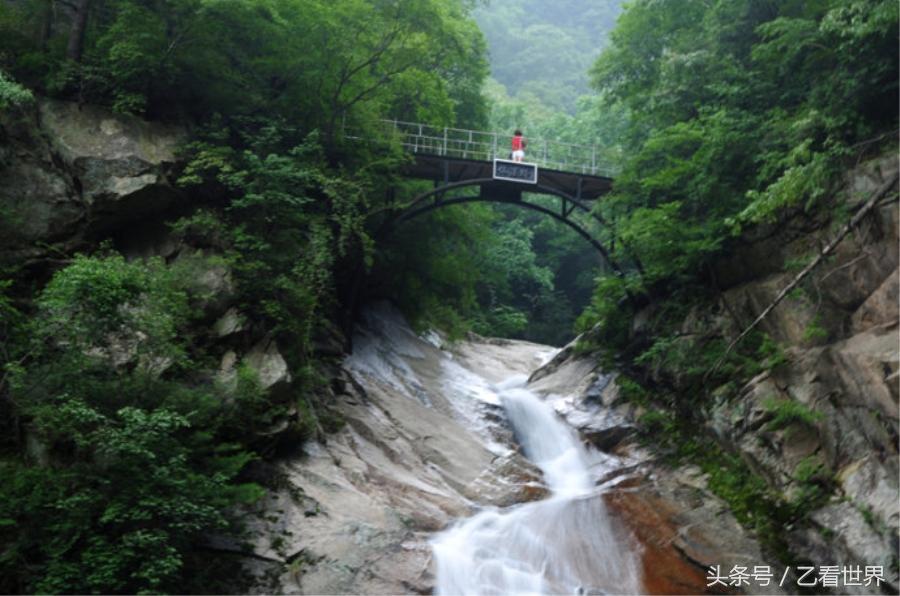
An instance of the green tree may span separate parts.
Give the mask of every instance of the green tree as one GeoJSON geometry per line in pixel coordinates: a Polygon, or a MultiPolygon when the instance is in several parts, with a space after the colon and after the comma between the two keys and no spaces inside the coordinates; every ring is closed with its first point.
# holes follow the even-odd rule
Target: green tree
{"type": "Polygon", "coordinates": [[[180,374],[193,368],[181,339],[189,317],[187,283],[160,262],[128,262],[116,255],[102,257],[79,257],[53,277],[38,299],[28,358],[12,372],[11,393],[19,415],[26,417],[36,465],[27,465],[15,460],[0,460],[7,481],[0,485],[0,587],[13,591],[64,592],[132,592],[185,591],[193,550],[212,532],[229,530],[228,507],[258,498],[260,489],[234,481],[237,474],[253,456],[238,444],[224,442],[216,436],[234,414],[210,388],[193,388],[178,381],[180,374]]]}
{"type": "Polygon", "coordinates": [[[622,242],[618,246],[621,258],[635,257],[645,266],[639,277],[645,290],[665,293],[671,282],[702,278],[708,261],[728,248],[731,236],[746,224],[776,220],[796,209],[810,209],[827,194],[851,145],[894,125],[896,113],[886,108],[897,101],[896,36],[890,32],[898,17],[894,3],[869,0],[856,2],[772,3],[732,0],[713,3],[688,1],[678,3],[634,2],[622,15],[611,37],[611,44],[592,68],[592,82],[609,108],[627,110],[628,118],[622,137],[626,160],[612,197],[599,203],[599,212],[618,229],[622,242]],[[878,60],[876,53],[892,59],[878,60]]]}

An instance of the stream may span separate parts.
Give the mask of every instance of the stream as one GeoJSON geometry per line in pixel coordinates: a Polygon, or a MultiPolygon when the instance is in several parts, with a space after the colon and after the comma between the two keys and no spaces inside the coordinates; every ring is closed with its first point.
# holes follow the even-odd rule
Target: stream
{"type": "Polygon", "coordinates": [[[504,508],[489,507],[470,518],[461,521],[435,537],[432,542],[436,564],[436,594],[556,594],[641,593],[639,562],[633,551],[634,545],[613,527],[600,494],[595,489],[592,475],[611,466],[587,451],[571,428],[561,421],[552,407],[526,388],[524,376],[515,376],[495,388],[517,442],[529,459],[539,467],[551,492],[550,497],[540,501],[504,508]]]}
{"type": "Polygon", "coordinates": [[[673,474],[646,464],[638,449],[606,453],[586,446],[582,439],[616,429],[623,421],[606,405],[584,395],[608,383],[590,359],[556,355],[557,349],[528,342],[471,337],[450,344],[436,334],[418,335],[388,304],[370,307],[354,338],[354,352],[342,362],[330,403],[345,424],[323,441],[307,441],[300,456],[287,458],[274,469],[283,488],[270,492],[246,519],[253,537],[253,557],[245,565],[256,578],[256,593],[313,594],[589,594],[696,593],[704,591],[703,568],[690,561],[750,564],[761,559],[757,549],[741,537],[739,527],[715,501],[699,497],[704,481],[694,472],[673,474]],[[539,368],[542,372],[530,384],[526,380],[539,368]]]}

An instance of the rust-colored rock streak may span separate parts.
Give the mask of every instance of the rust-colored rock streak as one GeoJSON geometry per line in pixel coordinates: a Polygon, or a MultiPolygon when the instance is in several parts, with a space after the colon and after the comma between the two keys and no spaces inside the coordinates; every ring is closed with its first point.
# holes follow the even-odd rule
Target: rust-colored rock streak
{"type": "Polygon", "coordinates": [[[655,495],[637,490],[615,490],[604,495],[611,514],[627,525],[641,545],[641,560],[645,594],[714,594],[729,593],[707,589],[706,572],[686,559],[676,550],[677,525],[672,518],[678,513],[666,502],[655,495]]]}

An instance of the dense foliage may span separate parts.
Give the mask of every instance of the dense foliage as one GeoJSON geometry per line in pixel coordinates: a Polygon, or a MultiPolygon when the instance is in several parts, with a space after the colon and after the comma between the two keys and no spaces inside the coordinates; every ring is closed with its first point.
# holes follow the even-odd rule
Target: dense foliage
{"type": "Polygon", "coordinates": [[[230,115],[278,112],[309,127],[331,132],[343,118],[361,111],[370,116],[403,116],[441,123],[468,119],[476,121],[485,108],[480,101],[480,78],[485,67],[482,37],[461,3],[428,1],[411,3],[346,0],[337,3],[314,0],[259,0],[251,2],[160,1],[148,0],[80,0],[71,6],[40,0],[0,5],[0,65],[23,83],[48,92],[94,103],[107,103],[120,110],[151,115],[189,114],[199,118],[216,111],[230,115]],[[85,18],[84,33],[78,44],[78,17],[85,18]],[[70,20],[58,16],[65,11],[75,11],[70,20]]]}
{"type": "Polygon", "coordinates": [[[487,2],[475,12],[475,17],[485,34],[490,50],[493,79],[507,91],[512,99],[537,107],[542,106],[550,112],[573,112],[578,98],[588,92],[587,70],[605,45],[609,31],[613,28],[620,9],[621,0],[561,0],[551,3],[534,0],[516,0],[504,2],[487,2]]]}
{"type": "MultiPolygon", "coordinates": [[[[628,4],[590,73],[595,95],[586,95],[585,74],[620,9],[616,0],[480,3],[472,0],[25,0],[0,3],[0,117],[30,103],[34,94],[93,103],[148,118],[189,121],[196,134],[185,148],[177,183],[191,202],[170,223],[174,236],[191,248],[173,262],[127,260],[108,247],[89,255],[61,255],[45,279],[32,279],[24,269],[3,271],[0,294],[0,592],[176,592],[233,590],[232,576],[202,555],[205,541],[216,532],[240,533],[228,512],[260,496],[262,488],[246,480],[247,465],[275,450],[262,432],[289,411],[295,444],[339,425],[316,390],[322,382],[314,351],[317,338],[337,322],[354,297],[393,299],[421,324],[558,343],[567,341],[572,320],[590,298],[580,324],[604,347],[633,364],[680,376],[695,395],[702,395],[706,373],[724,353],[724,339],[684,340],[673,327],[710,286],[707,270],[745,227],[824,207],[839,166],[897,126],[897,4],[891,1],[637,0],[628,4]],[[379,117],[505,131],[525,126],[526,135],[599,145],[601,158],[623,164],[614,195],[600,202],[597,214],[610,225],[598,231],[628,274],[608,276],[590,246],[552,220],[481,204],[438,210],[381,238],[377,234],[386,212],[423,190],[422,184],[397,180],[400,148],[352,139],[376,137],[379,117]],[[276,340],[295,378],[289,395],[264,392],[254,371],[240,366],[229,379],[216,378],[223,351],[199,330],[209,326],[199,271],[221,266],[233,274],[235,301],[250,328],[276,340]],[[640,301],[658,303],[648,331],[635,348],[630,315],[640,301]],[[495,80],[487,82],[487,45],[472,16],[474,5],[491,47],[495,80]]],[[[718,383],[776,365],[780,349],[758,334],[719,368],[718,383]]],[[[760,513],[751,501],[763,492],[736,467],[717,481],[751,519],[760,513]]],[[[671,412],[688,419],[694,403],[670,398],[671,412]]],[[[785,418],[795,421],[808,414],[773,404],[785,418]]],[[[663,430],[684,422],[662,413],[656,422],[663,430]]]]}
{"type": "MultiPolygon", "coordinates": [[[[371,236],[401,157],[396,148],[344,142],[343,126],[367,137],[377,118],[390,117],[449,125],[483,126],[487,111],[480,89],[487,70],[484,41],[464,1],[383,2],[374,0],[256,0],[249,2],[82,0],[70,3],[31,0],[0,4],[0,109],[29,102],[28,88],[60,98],[98,104],[150,118],[189,120],[197,133],[185,149],[178,184],[192,200],[191,212],[170,223],[174,236],[187,247],[175,262],[127,261],[111,249],[65,261],[43,288],[18,271],[5,272],[0,295],[2,376],[0,380],[0,456],[0,592],[228,592],[242,588],[223,554],[204,554],[210,536],[222,532],[240,535],[233,518],[235,507],[259,497],[262,488],[245,480],[247,464],[275,450],[269,429],[277,419],[291,422],[281,433],[293,446],[341,424],[316,390],[324,381],[312,349],[315,337],[340,322],[339,299],[375,257],[371,236]],[[216,373],[223,350],[208,338],[208,291],[202,273],[216,268],[229,271],[245,326],[275,339],[294,377],[288,393],[263,391],[253,369],[241,365],[229,376],[216,373]]],[[[427,267],[439,269],[437,253],[427,267]]]]}
{"type": "Polygon", "coordinates": [[[8,78],[2,70],[0,70],[0,110],[26,103],[34,99],[30,91],[8,78]]]}
{"type": "MultiPolygon", "coordinates": [[[[708,406],[735,398],[748,379],[785,363],[784,349],[760,332],[751,333],[733,352],[728,350],[731,314],[719,311],[717,269],[740,245],[744,232],[766,235],[792,225],[811,226],[846,218],[836,192],[846,172],[866,156],[886,151],[896,141],[898,93],[898,4],[887,0],[821,0],[807,3],[739,0],[663,2],[640,0],[627,4],[606,48],[590,71],[600,107],[626,116],[618,135],[623,167],[612,194],[596,207],[614,231],[613,257],[629,265],[625,276],[600,276],[590,305],[578,320],[588,335],[583,347],[598,348],[606,361],[625,373],[618,379],[624,396],[646,409],[641,421],[650,443],[677,459],[692,461],[710,475],[710,488],[727,501],[740,521],[755,529],[769,551],[788,561],[782,528],[797,524],[829,498],[833,486],[818,461],[806,460],[793,471],[800,488],[794,495],[779,495],[737,458],[725,453],[700,434],[708,406]]],[[[816,414],[794,402],[765,402],[773,421],[770,429],[812,425],[816,414]]],[[[822,330],[810,325],[810,337],[822,330]]]]}
{"type": "Polygon", "coordinates": [[[485,89],[490,101],[490,129],[510,132],[519,127],[532,139],[548,139],[597,146],[599,159],[614,167],[618,162],[626,115],[623,107],[602,102],[602,98],[589,93],[588,68],[607,44],[607,39],[621,10],[620,0],[568,0],[551,4],[534,0],[517,0],[513,2],[488,2],[474,13],[487,38],[491,60],[491,76],[485,89]]]}
{"type": "Polygon", "coordinates": [[[562,225],[545,217],[523,215],[521,209],[500,210],[485,203],[440,209],[413,225],[404,226],[383,240],[368,291],[372,297],[390,297],[422,327],[433,326],[444,329],[456,336],[469,329],[484,335],[518,338],[557,345],[570,341],[574,314],[572,303],[587,302],[594,273],[599,270],[599,255],[580,237],[562,232],[562,225]],[[422,224],[429,230],[429,243],[421,243],[422,224]]]}
{"type": "Polygon", "coordinates": [[[725,2],[636,2],[624,12],[612,34],[612,43],[592,68],[593,83],[607,104],[627,111],[629,124],[623,132],[624,166],[613,195],[598,206],[621,240],[616,246],[618,258],[636,264],[628,278],[603,280],[583,322],[584,329],[597,323],[615,333],[621,317],[613,307],[626,288],[654,297],[673,293],[683,306],[701,286],[709,287],[708,265],[731,247],[731,241],[745,226],[775,222],[791,214],[823,208],[843,169],[886,132],[897,128],[897,3],[875,0],[800,2],[762,2],[736,0],[725,2]]]}
{"type": "Polygon", "coordinates": [[[157,261],[128,263],[118,255],[77,257],[50,282],[38,298],[36,315],[28,322],[17,319],[30,341],[20,344],[5,372],[17,415],[29,420],[29,454],[37,467],[11,459],[0,461],[5,481],[0,486],[0,575],[4,592],[83,592],[182,591],[185,566],[198,539],[229,527],[225,507],[258,497],[260,488],[235,481],[237,474],[253,456],[239,441],[242,396],[226,386],[190,386],[174,379],[196,368],[185,341],[190,316],[187,272],[167,268],[157,261]],[[232,407],[222,408],[223,400],[233,400],[232,407]]]}

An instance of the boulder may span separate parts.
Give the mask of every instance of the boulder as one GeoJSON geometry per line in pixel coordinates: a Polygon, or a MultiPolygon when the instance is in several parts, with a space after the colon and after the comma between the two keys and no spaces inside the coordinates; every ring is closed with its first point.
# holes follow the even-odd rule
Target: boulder
{"type": "Polygon", "coordinates": [[[856,335],[835,344],[830,351],[830,362],[849,402],[867,407],[879,412],[896,425],[898,417],[898,390],[896,382],[887,380],[900,369],[900,347],[897,340],[897,323],[889,323],[856,335]]]}
{"type": "Polygon", "coordinates": [[[105,108],[55,100],[43,99],[38,102],[41,128],[49,137],[54,148],[67,163],[74,163],[78,160],[104,162],[141,162],[151,165],[175,164],[177,147],[186,140],[185,130],[178,126],[147,122],[133,116],[112,112],[105,108]]]}
{"type": "Polygon", "coordinates": [[[96,342],[83,353],[118,371],[135,368],[156,377],[160,377],[164,373],[174,364],[173,356],[157,353],[148,349],[148,335],[142,331],[129,328],[122,328],[115,332],[106,334],[100,342],[96,342]]]}
{"type": "Polygon", "coordinates": [[[0,155],[0,219],[4,221],[0,236],[0,249],[21,251],[38,243],[60,243],[65,249],[77,245],[84,234],[104,233],[166,210],[179,195],[169,181],[178,159],[175,151],[187,137],[180,127],[143,121],[135,117],[114,113],[102,108],[43,99],[26,111],[6,114],[0,120],[0,142],[9,146],[0,155]]]}
{"type": "Polygon", "coordinates": [[[900,293],[898,289],[900,285],[900,272],[894,270],[875,291],[871,293],[853,314],[851,319],[852,331],[857,332],[866,331],[875,326],[891,323],[898,320],[898,304],[900,304],[900,293]]]}
{"type": "Polygon", "coordinates": [[[580,431],[582,435],[588,442],[601,451],[607,452],[611,452],[624,441],[634,435],[636,429],[634,425],[626,423],[622,423],[602,428],[587,428],[580,431]]]}
{"type": "Polygon", "coordinates": [[[257,372],[262,388],[272,391],[286,387],[291,383],[292,377],[287,364],[277,347],[275,340],[267,337],[256,344],[243,356],[242,361],[257,372]]]}
{"type": "Polygon", "coordinates": [[[132,116],[112,113],[101,108],[43,99],[38,103],[41,129],[49,140],[51,147],[74,177],[88,209],[91,231],[106,231],[165,210],[178,196],[168,180],[170,169],[176,162],[176,149],[186,138],[183,129],[163,124],[146,122],[132,116]]]}
{"type": "Polygon", "coordinates": [[[228,350],[222,357],[219,368],[218,375],[218,379],[221,381],[227,381],[233,377],[235,373],[235,367],[238,361],[237,353],[232,350],[228,350]]]}
{"type": "Polygon", "coordinates": [[[72,177],[53,155],[39,129],[36,109],[0,113],[0,248],[6,251],[28,247],[39,241],[55,241],[77,234],[86,212],[72,177]]]}
{"type": "Polygon", "coordinates": [[[221,339],[232,335],[244,330],[246,325],[245,319],[235,307],[231,307],[214,323],[213,330],[216,336],[221,339]]]}
{"type": "Polygon", "coordinates": [[[50,164],[29,158],[14,161],[9,167],[0,168],[0,248],[11,248],[27,246],[39,241],[53,241],[70,237],[76,234],[86,215],[84,206],[73,186],[71,179],[50,164]]]}

